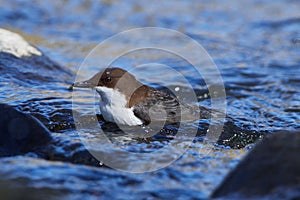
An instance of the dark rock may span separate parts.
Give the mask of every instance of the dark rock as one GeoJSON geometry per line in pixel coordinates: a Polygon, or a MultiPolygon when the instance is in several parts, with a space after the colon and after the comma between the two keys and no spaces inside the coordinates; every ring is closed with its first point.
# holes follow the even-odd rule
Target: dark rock
{"type": "Polygon", "coordinates": [[[256,197],[267,195],[274,194],[281,199],[290,198],[292,194],[292,199],[296,196],[300,199],[300,161],[299,157],[300,147],[300,131],[294,132],[281,132],[273,134],[270,136],[265,138],[258,144],[254,148],[235,169],[227,177],[219,187],[215,191],[212,196],[213,198],[218,197],[233,197],[237,198],[256,197]]]}
{"type": "Polygon", "coordinates": [[[268,133],[261,131],[259,132],[250,128],[234,122],[234,120],[227,116],[227,120],[224,124],[222,133],[218,139],[217,144],[231,147],[232,148],[243,148],[249,144],[251,144],[262,138],[264,138],[262,137],[268,133]]]}
{"type": "MultiPolygon", "coordinates": [[[[5,90],[9,90],[18,97],[5,100],[5,102],[14,106],[17,110],[5,104],[0,104],[0,156],[9,156],[23,154],[51,160],[60,160],[68,162],[97,166],[98,162],[90,154],[84,147],[77,135],[70,132],[66,133],[66,130],[72,130],[75,128],[71,110],[65,107],[71,107],[71,102],[60,96],[48,96],[45,92],[41,94],[38,91],[43,89],[57,91],[60,84],[64,84],[69,85],[73,74],[66,68],[61,66],[47,57],[42,51],[30,44],[19,35],[11,31],[0,28],[0,85],[3,84],[5,90]],[[37,92],[31,88],[38,86],[37,92]],[[19,94],[24,95],[26,98],[19,97],[19,94]],[[15,103],[14,99],[21,99],[15,103]],[[52,131],[51,136],[48,130],[52,131]],[[57,133],[64,131],[64,134],[57,133]],[[41,125],[40,120],[45,126],[41,125]]],[[[66,91],[69,95],[69,91],[66,91]]]]}
{"type": "Polygon", "coordinates": [[[24,114],[10,106],[5,104],[0,104],[0,156],[9,156],[27,152],[31,151],[37,147],[47,144],[51,139],[50,134],[46,127],[35,118],[28,114],[24,114]]]}

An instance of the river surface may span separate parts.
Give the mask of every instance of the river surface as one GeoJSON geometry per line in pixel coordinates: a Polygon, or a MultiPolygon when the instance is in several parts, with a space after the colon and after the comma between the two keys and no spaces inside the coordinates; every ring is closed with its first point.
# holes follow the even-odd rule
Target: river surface
{"type": "MultiPolygon", "coordinates": [[[[0,1],[0,26],[20,34],[28,41],[39,48],[49,57],[68,70],[72,75],[59,79],[54,74],[48,81],[36,79],[32,80],[15,79],[8,81],[7,77],[0,77],[0,96],[1,102],[15,106],[24,112],[28,112],[40,119],[53,133],[76,140],[80,138],[72,121],[72,91],[67,89],[75,80],[89,77],[102,68],[98,60],[107,58],[106,51],[101,51],[98,57],[92,57],[88,60],[93,67],[88,70],[82,70],[76,79],[77,71],[85,58],[96,45],[119,32],[141,27],[162,27],[182,32],[202,45],[216,65],[223,79],[226,95],[226,107],[227,115],[234,119],[236,127],[240,130],[246,129],[256,133],[266,133],[278,130],[295,130],[300,128],[300,3],[295,0],[282,1],[278,0],[250,1],[153,1],[91,1],[68,0],[62,1],[0,1]]],[[[230,170],[234,168],[252,145],[253,140],[245,142],[241,149],[222,146],[206,145],[201,138],[196,138],[180,158],[168,166],[157,171],[136,175],[138,182],[130,181],[132,174],[108,168],[113,176],[102,183],[101,191],[117,198],[124,198],[128,197],[143,198],[148,195],[153,198],[161,198],[181,196],[185,198],[206,198],[230,170]],[[120,177],[125,180],[120,186],[118,185],[120,177]]],[[[116,61],[115,65],[127,69],[142,63],[159,63],[171,66],[174,72],[155,66],[147,66],[134,71],[139,80],[155,87],[163,86],[173,88],[177,87],[188,88],[187,83],[179,81],[177,71],[184,75],[188,82],[195,90],[200,105],[210,106],[211,102],[207,87],[200,75],[195,75],[190,65],[174,56],[161,51],[145,50],[135,54],[126,55],[116,61]]],[[[160,140],[142,141],[117,138],[115,144],[129,152],[152,152],[166,145],[160,140]]],[[[88,106],[94,104],[94,92],[83,90],[75,100],[75,105],[88,106]]],[[[119,55],[119,45],[111,44],[106,47],[110,57],[119,55]]],[[[133,156],[129,159],[132,165],[146,165],[144,160],[140,160],[133,156]]],[[[90,139],[95,136],[91,129],[79,135],[90,139]]],[[[36,70],[38,74],[48,73],[42,68],[36,70]]],[[[109,155],[114,155],[114,151],[102,150],[109,155]]],[[[122,45],[131,45],[124,40],[122,45]]],[[[171,42],[170,46],[177,46],[171,42]]],[[[24,72],[11,72],[17,74],[24,72]]],[[[184,130],[189,131],[190,126],[184,130]]]]}

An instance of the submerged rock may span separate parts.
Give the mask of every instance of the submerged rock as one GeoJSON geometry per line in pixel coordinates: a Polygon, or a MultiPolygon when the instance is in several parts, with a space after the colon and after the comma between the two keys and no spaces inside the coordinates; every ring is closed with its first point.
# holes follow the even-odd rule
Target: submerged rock
{"type": "Polygon", "coordinates": [[[32,151],[36,148],[46,144],[51,140],[50,134],[46,127],[35,118],[28,114],[21,113],[21,112],[10,106],[5,104],[0,104],[0,156],[9,156],[28,152],[32,151]]]}
{"type": "Polygon", "coordinates": [[[300,198],[300,161],[299,157],[300,147],[300,131],[294,132],[280,132],[265,138],[260,142],[236,168],[236,169],[231,172],[223,182],[215,191],[212,196],[213,198],[217,197],[236,198],[242,199],[245,198],[263,197],[264,195],[273,196],[274,198],[285,199],[300,198]]]}

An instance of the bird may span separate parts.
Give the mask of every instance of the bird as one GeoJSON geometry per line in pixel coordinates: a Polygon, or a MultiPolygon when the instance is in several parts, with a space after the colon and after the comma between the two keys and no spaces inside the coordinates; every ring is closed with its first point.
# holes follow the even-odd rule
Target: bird
{"type": "Polygon", "coordinates": [[[73,83],[71,87],[84,88],[90,88],[95,90],[100,96],[100,100],[99,104],[101,113],[105,121],[112,122],[122,125],[134,126],[141,125],[148,125],[151,123],[160,122],[164,122],[164,124],[170,124],[179,122],[196,120],[202,117],[208,118],[210,114],[209,110],[203,107],[189,105],[182,102],[175,95],[170,92],[163,91],[144,84],[137,80],[135,76],[129,72],[121,68],[115,67],[103,69],[87,80],[73,83]]]}

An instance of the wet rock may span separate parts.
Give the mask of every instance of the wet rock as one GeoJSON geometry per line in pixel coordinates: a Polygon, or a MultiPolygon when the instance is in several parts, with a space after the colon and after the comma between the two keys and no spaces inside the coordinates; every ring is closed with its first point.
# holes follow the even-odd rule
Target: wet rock
{"type": "Polygon", "coordinates": [[[239,148],[243,148],[249,144],[251,144],[264,137],[264,135],[268,134],[267,132],[263,131],[259,132],[246,126],[236,123],[231,118],[227,117],[227,121],[224,124],[222,132],[217,142],[218,145],[228,146],[232,148],[238,149],[239,148]]]}
{"type": "Polygon", "coordinates": [[[215,191],[212,196],[213,197],[240,198],[261,197],[265,195],[275,195],[276,198],[283,199],[291,199],[296,197],[300,198],[300,161],[299,157],[300,147],[300,131],[293,132],[289,132],[284,132],[276,133],[262,140],[246,157],[227,177],[219,187],[215,191]]]}
{"type": "Polygon", "coordinates": [[[58,90],[63,90],[67,87],[63,84],[69,85],[72,78],[72,73],[66,68],[59,65],[47,57],[42,51],[28,43],[19,35],[10,31],[0,28],[0,85],[3,89],[2,94],[0,98],[1,102],[16,106],[21,112],[29,113],[34,116],[47,126],[47,128],[53,131],[56,131],[60,129],[66,129],[72,126],[71,122],[72,120],[66,107],[67,106],[71,107],[71,102],[67,100],[65,96],[69,95],[68,91],[64,97],[62,93],[58,94],[58,90]]]}
{"type": "Polygon", "coordinates": [[[0,81],[5,82],[13,83],[19,85],[26,85],[34,83],[39,84],[46,82],[67,82],[72,76],[71,72],[51,60],[46,56],[37,48],[31,45],[26,41],[19,35],[10,31],[0,28],[0,72],[1,70],[0,81]]]}
{"type": "Polygon", "coordinates": [[[42,146],[48,143],[51,139],[50,134],[46,127],[35,118],[28,114],[21,113],[21,112],[10,106],[5,104],[0,104],[0,156],[9,156],[28,152],[33,151],[38,147],[42,146]]]}
{"type": "Polygon", "coordinates": [[[60,84],[68,83],[72,75],[68,70],[54,62],[46,56],[37,48],[33,46],[26,41],[19,35],[10,31],[0,28],[0,87],[3,86],[8,91],[13,88],[10,94],[17,94],[17,96],[9,99],[18,99],[20,94],[23,93],[25,98],[21,99],[18,103],[5,100],[5,102],[15,106],[19,111],[5,104],[0,104],[0,146],[0,156],[7,156],[23,154],[30,152],[28,156],[35,156],[41,158],[97,166],[99,162],[95,160],[85,148],[76,134],[72,134],[71,130],[74,129],[74,125],[71,109],[66,109],[66,106],[71,106],[70,102],[61,97],[50,96],[42,91],[44,87],[47,91],[57,89],[60,84]],[[48,130],[52,131],[51,136],[48,130]],[[39,123],[38,118],[43,124],[39,123]],[[66,133],[67,128],[70,132],[66,133]],[[37,85],[38,89],[34,89],[37,85]],[[65,132],[60,134],[59,132],[65,132]]]}

